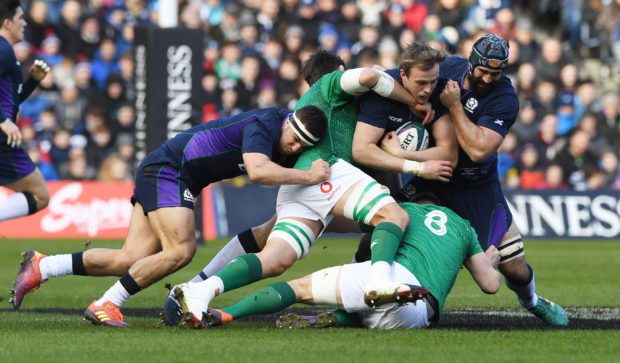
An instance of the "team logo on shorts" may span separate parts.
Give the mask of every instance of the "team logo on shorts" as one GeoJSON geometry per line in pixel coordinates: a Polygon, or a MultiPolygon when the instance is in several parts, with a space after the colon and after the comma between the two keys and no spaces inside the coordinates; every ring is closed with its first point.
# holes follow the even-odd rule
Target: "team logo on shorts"
{"type": "Polygon", "coordinates": [[[331,183],[329,182],[324,182],[320,184],[320,189],[322,193],[328,193],[332,191],[333,187],[331,183]]]}
{"type": "Polygon", "coordinates": [[[185,201],[193,202],[194,201],[194,197],[191,192],[187,189],[185,189],[183,195],[185,201]]]}

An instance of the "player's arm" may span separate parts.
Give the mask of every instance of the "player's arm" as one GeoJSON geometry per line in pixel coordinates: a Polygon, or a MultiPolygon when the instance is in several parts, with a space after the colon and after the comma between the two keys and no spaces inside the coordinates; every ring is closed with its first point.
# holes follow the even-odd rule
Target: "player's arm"
{"type": "Polygon", "coordinates": [[[447,182],[452,174],[452,169],[449,161],[439,160],[429,160],[421,162],[419,161],[407,160],[401,157],[396,157],[381,149],[377,144],[382,137],[385,130],[358,120],[354,136],[352,152],[354,161],[359,164],[376,169],[399,173],[407,173],[420,176],[426,179],[432,179],[447,182]]]}
{"type": "Polygon", "coordinates": [[[500,277],[498,272],[496,269],[499,263],[499,252],[494,246],[490,246],[486,252],[480,252],[471,256],[464,261],[464,265],[468,270],[483,292],[490,294],[494,294],[498,292],[500,287],[500,277]]]}
{"type": "Polygon", "coordinates": [[[266,185],[299,184],[315,184],[323,181],[329,178],[331,171],[328,163],[321,159],[315,160],[312,164],[310,169],[304,170],[283,167],[272,161],[267,155],[256,152],[242,153],[242,155],[247,174],[250,179],[254,182],[266,185]]]}
{"type": "Polygon", "coordinates": [[[386,72],[372,68],[356,68],[344,72],[340,80],[340,86],[346,93],[354,95],[360,95],[370,90],[382,96],[402,103],[407,105],[412,109],[424,114],[424,122],[428,122],[432,116],[432,112],[427,105],[417,105],[415,100],[405,88],[386,72]]]}
{"type": "Polygon", "coordinates": [[[474,162],[482,162],[488,159],[491,155],[497,151],[503,140],[503,136],[497,132],[488,128],[477,125],[468,118],[461,103],[460,88],[457,82],[450,80],[446,85],[440,97],[442,102],[448,109],[454,123],[457,137],[459,144],[468,155],[474,162]]]}
{"type": "Polygon", "coordinates": [[[395,131],[390,132],[383,137],[381,144],[381,148],[390,154],[397,157],[405,159],[418,161],[443,160],[449,161],[452,168],[456,167],[458,159],[458,143],[454,127],[449,114],[445,114],[433,123],[432,132],[435,142],[435,146],[420,151],[406,150],[402,149],[395,131]]]}
{"type": "Polygon", "coordinates": [[[46,76],[50,69],[49,65],[41,59],[36,59],[33,64],[29,70],[30,77],[22,86],[22,91],[20,95],[20,103],[27,99],[34,90],[38,85],[41,80],[46,76]]]}

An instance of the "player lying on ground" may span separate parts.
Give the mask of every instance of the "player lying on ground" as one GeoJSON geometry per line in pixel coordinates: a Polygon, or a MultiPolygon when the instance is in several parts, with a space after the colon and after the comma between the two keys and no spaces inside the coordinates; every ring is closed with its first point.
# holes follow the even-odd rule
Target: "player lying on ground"
{"type": "Polygon", "coordinates": [[[298,279],[272,284],[234,305],[220,309],[210,308],[203,317],[204,323],[214,326],[225,324],[242,317],[254,314],[263,314],[276,312],[296,302],[314,305],[325,304],[343,308],[335,313],[323,313],[318,317],[286,315],[278,319],[277,326],[285,328],[303,327],[346,326],[359,325],[371,328],[424,328],[439,320],[445,301],[462,265],[466,267],[484,293],[495,294],[499,288],[499,274],[495,269],[499,261],[499,253],[493,245],[484,253],[478,242],[476,233],[469,223],[447,208],[434,205],[437,201],[431,194],[414,197],[418,203],[400,203],[410,216],[410,223],[405,232],[391,270],[392,279],[412,286],[412,291],[401,294],[394,294],[385,304],[371,309],[365,302],[363,290],[370,273],[370,262],[366,262],[326,268],[298,279]]]}
{"type": "Polygon", "coordinates": [[[204,187],[213,182],[247,173],[252,181],[267,185],[276,185],[285,183],[314,184],[330,177],[328,162],[318,159],[306,170],[287,168],[296,161],[296,154],[318,142],[325,133],[327,118],[318,107],[308,105],[293,112],[274,108],[259,109],[211,121],[182,132],[149,154],[139,166],[132,200],[134,207],[127,236],[121,249],[94,249],[72,254],[47,256],[32,250],[25,253],[11,301],[15,309],[19,308],[26,293],[33,291],[49,278],[71,274],[94,276],[123,276],[99,299],[94,301],[85,311],[84,316],[96,324],[127,327],[118,308],[133,295],[189,263],[195,254],[194,199],[204,187]]]}

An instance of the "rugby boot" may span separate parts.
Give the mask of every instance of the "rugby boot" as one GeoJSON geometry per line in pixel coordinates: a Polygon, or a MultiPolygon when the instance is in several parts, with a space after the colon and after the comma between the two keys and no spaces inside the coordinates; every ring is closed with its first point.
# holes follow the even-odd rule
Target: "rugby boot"
{"type": "Polygon", "coordinates": [[[300,315],[291,313],[280,316],[275,323],[277,328],[288,329],[322,328],[336,327],[339,324],[336,316],[332,311],[318,314],[319,315],[300,315]]]}
{"type": "Polygon", "coordinates": [[[199,284],[187,283],[177,285],[174,289],[174,295],[181,307],[183,312],[183,322],[187,325],[196,329],[202,329],[206,327],[205,313],[208,309],[208,305],[202,297],[197,286],[199,284]]]}
{"type": "Polygon", "coordinates": [[[233,315],[226,313],[220,309],[212,308],[208,308],[206,314],[205,314],[208,325],[211,327],[223,325],[229,323],[233,321],[233,315]]]}
{"type": "Polygon", "coordinates": [[[39,265],[40,260],[46,256],[37,251],[30,250],[21,254],[24,258],[21,264],[16,281],[14,283],[14,288],[9,291],[14,296],[8,300],[13,304],[14,309],[19,309],[26,294],[30,294],[40,287],[40,284],[46,281],[41,279],[41,275],[39,265]]]}
{"type": "Polygon", "coordinates": [[[400,302],[402,298],[411,293],[411,289],[407,284],[394,282],[389,280],[377,280],[373,281],[371,280],[366,286],[364,290],[364,302],[370,307],[376,307],[387,303],[400,302]]]}
{"type": "Polygon", "coordinates": [[[183,311],[178,301],[175,297],[174,290],[177,287],[175,286],[169,289],[169,293],[166,300],[164,304],[160,315],[164,324],[170,326],[175,326],[179,325],[183,317],[183,311]]]}
{"type": "Polygon", "coordinates": [[[533,307],[527,310],[548,324],[556,326],[567,326],[569,321],[566,313],[561,306],[552,301],[545,298],[539,296],[537,304],[533,307]]]}
{"type": "Polygon", "coordinates": [[[95,299],[84,312],[84,318],[95,325],[100,325],[116,327],[123,327],[132,328],[130,324],[124,322],[124,317],[116,305],[109,301],[104,302],[102,306],[95,305],[96,301],[95,299]]]}

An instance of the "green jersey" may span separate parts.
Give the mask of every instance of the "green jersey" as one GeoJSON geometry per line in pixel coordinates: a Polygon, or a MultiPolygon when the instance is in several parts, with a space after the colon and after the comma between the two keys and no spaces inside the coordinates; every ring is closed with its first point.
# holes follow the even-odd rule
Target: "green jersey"
{"type": "Polygon", "coordinates": [[[482,252],[475,230],[470,225],[468,221],[460,217],[448,208],[428,204],[400,203],[398,204],[410,214],[410,224],[406,230],[396,255],[395,260],[413,273],[421,284],[430,291],[437,300],[439,304],[440,313],[443,308],[446,298],[454,283],[458,273],[464,261],[469,257],[482,252]]]}
{"type": "Polygon", "coordinates": [[[340,85],[340,80],[344,71],[335,71],[321,77],[300,99],[296,105],[296,109],[308,105],[318,106],[325,114],[328,120],[328,127],[325,135],[318,144],[302,153],[295,164],[295,168],[308,170],[314,160],[321,158],[332,165],[340,158],[352,164],[352,143],[358,115],[358,106],[357,97],[346,93],[340,85]]]}

